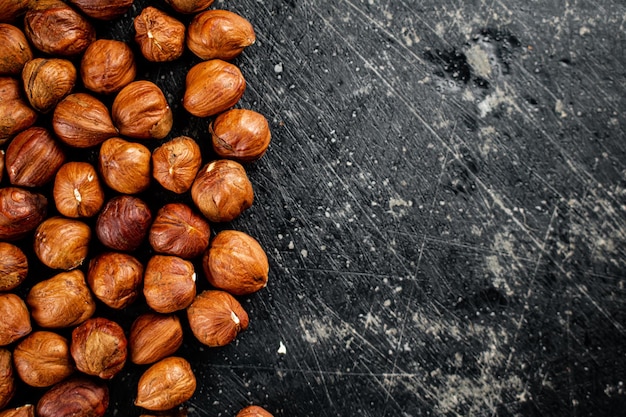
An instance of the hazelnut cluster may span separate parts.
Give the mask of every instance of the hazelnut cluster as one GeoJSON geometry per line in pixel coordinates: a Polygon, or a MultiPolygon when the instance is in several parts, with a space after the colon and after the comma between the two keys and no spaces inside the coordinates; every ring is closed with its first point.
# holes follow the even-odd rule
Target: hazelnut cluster
{"type": "MultiPolygon", "coordinates": [[[[134,0],[8,0],[0,10],[0,317],[0,416],[104,416],[110,400],[108,384],[129,362],[145,368],[136,388],[135,406],[155,412],[173,410],[192,397],[197,386],[192,364],[178,354],[187,327],[199,342],[210,347],[226,346],[248,327],[249,317],[237,298],[254,293],[268,285],[269,259],[257,239],[226,226],[253,205],[254,191],[245,166],[264,156],[272,138],[267,118],[252,109],[236,108],[246,89],[246,80],[233,60],[256,41],[251,22],[232,11],[209,9],[214,0],[166,0],[163,8],[145,6],[134,18],[134,39],[129,42],[98,37],[95,22],[115,20],[130,12],[134,0]],[[188,50],[200,61],[187,70],[181,103],[188,114],[207,122],[207,136],[213,153],[204,156],[197,138],[171,135],[177,121],[164,92],[156,83],[137,76],[139,60],[156,64],[178,60],[188,50]],[[126,329],[106,312],[119,311],[144,301],[144,311],[126,329]],[[12,402],[21,383],[42,390],[40,397],[23,406],[12,402]],[[153,186],[180,199],[152,205],[141,196],[153,186]],[[28,281],[34,266],[51,273],[28,281]],[[205,277],[208,289],[197,292],[197,275],[205,277]],[[138,251],[147,247],[147,256],[138,251]]],[[[243,408],[236,417],[271,417],[271,413],[256,405],[243,408]]]]}

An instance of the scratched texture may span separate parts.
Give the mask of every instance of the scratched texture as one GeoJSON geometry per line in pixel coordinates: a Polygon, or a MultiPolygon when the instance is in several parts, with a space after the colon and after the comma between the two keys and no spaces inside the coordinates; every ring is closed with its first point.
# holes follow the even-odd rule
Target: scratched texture
{"type": "MultiPolygon", "coordinates": [[[[256,191],[255,204],[238,221],[214,229],[230,227],[251,233],[266,247],[272,268],[268,288],[242,300],[251,318],[250,328],[228,347],[208,350],[188,337],[180,353],[192,359],[200,386],[188,406],[189,416],[231,416],[250,402],[263,405],[276,416],[362,416],[366,417],[467,416],[619,416],[626,406],[626,165],[626,27],[626,5],[620,0],[515,1],[511,0],[308,0],[222,0],[214,5],[241,13],[255,25],[258,41],[236,60],[249,84],[240,106],[263,112],[271,122],[274,139],[265,158],[247,169],[256,191]]],[[[180,105],[184,73],[194,58],[188,57],[159,71],[146,66],[140,76],[155,80],[165,89],[179,120],[185,121],[171,135],[187,134],[207,143],[206,122],[186,116],[180,105]]],[[[132,403],[140,369],[129,367],[112,382],[111,416],[139,416],[132,403]]],[[[119,23],[104,29],[113,38],[128,38],[135,9],[119,23]]],[[[156,191],[149,198],[171,200],[175,197],[156,191]]]]}

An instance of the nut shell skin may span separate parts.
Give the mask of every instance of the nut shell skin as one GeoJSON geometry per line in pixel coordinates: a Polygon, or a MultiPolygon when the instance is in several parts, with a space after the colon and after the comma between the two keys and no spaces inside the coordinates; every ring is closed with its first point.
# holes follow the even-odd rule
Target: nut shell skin
{"type": "Polygon", "coordinates": [[[4,3],[0,11],[0,22],[13,22],[19,17],[23,15],[28,9],[31,4],[31,0],[12,0],[4,3]]]}
{"type": "Polygon", "coordinates": [[[116,93],[135,79],[136,73],[136,66],[133,51],[125,42],[115,40],[103,39],[99,39],[88,46],[81,60],[80,69],[81,78],[86,88],[97,93],[106,94],[116,93]]]}
{"type": "Polygon", "coordinates": [[[56,175],[53,188],[53,197],[57,210],[64,216],[72,218],[87,217],[91,217],[97,214],[103,206],[105,197],[103,190],[94,167],[90,164],[86,162],[66,162],[59,170],[56,175]]]}
{"type": "Polygon", "coordinates": [[[165,62],[172,61],[182,56],[185,46],[185,35],[186,29],[184,24],[161,10],[149,6],[144,8],[140,14],[134,19],[134,26],[136,34],[135,39],[141,50],[142,54],[148,61],[155,62],[165,62]]]}
{"type": "Polygon", "coordinates": [[[6,349],[0,348],[0,409],[4,408],[14,396],[16,391],[16,384],[12,362],[12,356],[10,351],[6,349]]]}
{"type": "Polygon", "coordinates": [[[27,404],[22,406],[14,408],[7,409],[3,411],[0,411],[0,417],[35,417],[35,407],[31,404],[27,404]]]}
{"type": "Polygon", "coordinates": [[[53,269],[71,270],[81,265],[87,256],[91,237],[91,229],[87,224],[79,220],[66,218],[58,216],[54,216],[43,221],[36,229],[33,246],[35,253],[41,262],[47,266],[53,269]]]}
{"type": "Polygon", "coordinates": [[[33,58],[33,53],[23,32],[18,27],[5,23],[0,23],[0,75],[16,75],[20,74],[25,63],[33,58]]]}
{"type": "Polygon", "coordinates": [[[36,387],[48,387],[60,382],[74,373],[74,367],[72,364],[69,349],[69,343],[67,339],[53,332],[47,331],[37,331],[30,334],[17,345],[14,350],[14,361],[16,372],[22,381],[31,386],[36,387]]]}
{"type": "Polygon", "coordinates": [[[252,162],[257,160],[263,156],[269,146],[271,139],[271,133],[267,119],[261,114],[252,110],[244,109],[231,109],[217,116],[210,126],[210,131],[213,148],[218,155],[222,158],[234,159],[240,162],[252,162]]]}
{"type": "Polygon", "coordinates": [[[47,113],[53,109],[58,103],[72,91],[76,82],[77,76],[77,71],[71,61],[65,59],[55,58],[36,58],[27,62],[24,67],[22,73],[22,79],[26,93],[26,97],[33,108],[42,113],[47,113]]]}
{"type": "Polygon", "coordinates": [[[190,327],[195,337],[202,343],[208,346],[213,347],[225,346],[233,341],[239,333],[248,327],[249,319],[247,314],[241,305],[233,296],[226,292],[221,290],[207,290],[198,295],[194,301],[187,309],[187,315],[190,327]]]}
{"type": "Polygon", "coordinates": [[[115,322],[105,318],[99,317],[87,320],[72,331],[72,339],[70,349],[71,355],[75,362],[77,369],[86,374],[96,376],[105,379],[111,379],[123,368],[127,357],[127,341],[122,328],[115,322]]]}
{"type": "Polygon", "coordinates": [[[112,20],[120,17],[128,11],[132,5],[134,0],[70,0],[70,2],[82,11],[86,15],[94,19],[101,20],[112,20]]]}
{"type": "Polygon", "coordinates": [[[188,206],[182,203],[171,203],[165,205],[158,211],[154,221],[150,229],[148,238],[151,245],[154,250],[159,253],[176,256],[186,259],[192,259],[202,254],[208,246],[210,237],[210,225],[204,218],[197,214],[188,206]]]}
{"type": "Polygon", "coordinates": [[[147,147],[141,144],[127,141],[120,138],[115,137],[108,139],[101,144],[99,155],[99,170],[104,181],[108,187],[120,193],[127,194],[135,194],[146,190],[150,184],[151,176],[151,152],[147,147]]]}
{"type": "Polygon", "coordinates": [[[189,137],[183,136],[179,136],[165,143],[154,150],[152,155],[153,177],[167,190],[180,194],[184,193],[189,190],[202,163],[201,150],[196,141],[189,137]]]}
{"type": "Polygon", "coordinates": [[[27,277],[29,269],[27,257],[21,249],[15,245],[5,242],[0,242],[0,259],[2,260],[0,263],[0,292],[9,291],[19,286],[27,277]]]}
{"type": "Polygon", "coordinates": [[[87,279],[89,286],[96,297],[108,306],[115,309],[121,309],[126,307],[133,303],[137,298],[141,291],[140,287],[143,279],[143,265],[134,257],[128,254],[115,252],[106,252],[99,254],[90,261],[87,274],[87,279]]]}
{"type": "Polygon", "coordinates": [[[82,376],[77,376],[56,384],[45,393],[41,397],[36,406],[36,417],[102,417],[105,413],[109,404],[109,393],[108,388],[104,382],[95,380],[82,376]]]}
{"type": "Polygon", "coordinates": [[[187,14],[191,14],[199,12],[206,9],[211,6],[214,0],[165,0],[173,9],[180,13],[187,14]]]}
{"type": "Polygon", "coordinates": [[[0,346],[5,346],[12,343],[29,334],[32,330],[28,308],[22,299],[17,295],[10,293],[0,294],[0,316],[2,319],[0,322],[0,346]]]}
{"type": "Polygon", "coordinates": [[[163,411],[171,409],[190,399],[194,394],[196,387],[196,379],[189,363],[181,357],[171,356],[156,363],[146,370],[140,378],[138,384],[137,397],[135,401],[135,405],[153,411],[163,411]]]}
{"type": "Polygon", "coordinates": [[[176,315],[170,314],[166,315],[153,313],[147,313],[138,317],[133,323],[130,330],[129,341],[129,345],[130,357],[132,362],[139,365],[150,364],[158,361],[175,353],[181,347],[183,340],[183,330],[179,319],[176,315]]]}
{"type": "Polygon", "coordinates": [[[108,108],[101,101],[89,94],[83,93],[76,93],[66,96],[55,108],[52,123],[54,132],[62,142],[72,147],[79,148],[86,148],[98,145],[110,138],[118,135],[118,130],[113,124],[108,108]]]}
{"type": "Polygon", "coordinates": [[[111,249],[118,251],[134,251],[139,247],[146,237],[152,221],[152,214],[148,205],[139,198],[131,196],[124,195],[114,197],[107,202],[98,217],[96,224],[96,233],[99,240],[106,246],[111,249]]]}
{"type": "Polygon", "coordinates": [[[208,10],[197,14],[189,24],[186,43],[191,52],[203,60],[218,59],[229,61],[240,55],[243,50],[254,43],[256,39],[253,27],[248,20],[234,12],[217,10],[208,10]]]}
{"type": "Polygon", "coordinates": [[[38,114],[27,103],[22,97],[21,92],[22,91],[20,83],[16,79],[8,77],[0,77],[0,146],[18,133],[33,125],[37,119],[38,114]]]}
{"type": "Polygon", "coordinates": [[[263,408],[259,406],[254,405],[250,405],[240,410],[236,416],[237,417],[273,417],[273,415],[263,408]]]}
{"type": "Polygon", "coordinates": [[[147,303],[154,311],[161,313],[170,313],[184,309],[192,303],[196,294],[196,276],[193,264],[181,258],[173,256],[155,255],[148,261],[145,268],[143,293],[147,303]]]}
{"type": "Polygon", "coordinates": [[[38,226],[45,219],[47,212],[47,199],[41,194],[32,192],[16,187],[0,188],[0,240],[16,240],[23,237],[38,226]]]}

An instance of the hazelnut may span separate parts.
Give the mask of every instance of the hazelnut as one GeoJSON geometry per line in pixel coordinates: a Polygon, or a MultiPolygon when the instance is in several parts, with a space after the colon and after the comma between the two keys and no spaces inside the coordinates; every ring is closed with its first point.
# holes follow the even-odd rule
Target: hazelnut
{"type": "Polygon", "coordinates": [[[107,107],[101,101],[90,95],[85,93],[71,94],[62,100],[56,107],[53,114],[52,124],[54,131],[60,140],[71,147],[82,148],[92,147],[100,144],[110,138],[118,135],[118,130],[114,125],[107,107]]]}
{"type": "Polygon", "coordinates": [[[165,0],[173,9],[180,13],[191,14],[199,12],[208,8],[212,4],[214,0],[165,0]]]}
{"type": "Polygon", "coordinates": [[[80,68],[81,78],[85,87],[97,93],[108,94],[118,92],[125,86],[134,80],[136,75],[136,66],[133,53],[130,47],[124,42],[115,40],[99,39],[89,45],[84,54],[81,61],[80,68]]]}
{"type": "Polygon", "coordinates": [[[0,348],[0,409],[4,408],[14,396],[16,391],[16,386],[11,356],[11,352],[8,350],[0,348]]]}
{"type": "Polygon", "coordinates": [[[251,405],[246,407],[242,409],[237,413],[236,417],[273,417],[273,415],[263,408],[255,405],[251,405]]]}
{"type": "Polygon", "coordinates": [[[112,105],[112,117],[115,125],[123,135],[139,139],[162,139],[168,135],[173,125],[173,115],[170,107],[161,89],[154,83],[144,80],[129,83],[118,93],[112,105]]]}
{"type": "Polygon", "coordinates": [[[242,165],[234,161],[222,159],[208,163],[201,169],[191,188],[192,200],[206,218],[214,222],[229,222],[236,218],[245,210],[252,206],[254,196],[252,185],[242,165]]]}
{"type": "Polygon", "coordinates": [[[234,230],[225,230],[218,233],[212,241],[202,260],[203,269],[209,282],[213,287],[224,290],[234,295],[246,295],[256,292],[267,285],[269,268],[267,255],[259,243],[252,237],[242,232],[234,230]]]}
{"type": "Polygon", "coordinates": [[[21,95],[21,86],[17,79],[6,77],[0,77],[0,146],[18,133],[26,129],[34,124],[37,118],[37,113],[24,100],[21,95]]]}
{"type": "Polygon", "coordinates": [[[86,162],[69,162],[61,166],[55,177],[53,192],[53,196],[57,210],[64,216],[73,218],[84,217],[92,217],[98,213],[104,203],[104,192],[100,184],[95,168],[90,164],[86,162]]]}
{"type": "Polygon", "coordinates": [[[185,84],[185,90],[183,100],[183,106],[191,114],[198,117],[209,117],[225,111],[235,105],[241,99],[246,87],[246,82],[238,67],[223,60],[214,59],[199,63],[192,67],[187,74],[185,84]]]}
{"type": "Polygon", "coordinates": [[[151,313],[147,313],[138,317],[132,324],[129,337],[129,346],[131,361],[136,364],[140,365],[153,363],[174,354],[180,347],[183,341],[183,330],[179,318],[175,315],[171,314],[167,315],[151,313]]]}
{"type": "Polygon", "coordinates": [[[66,380],[55,385],[42,395],[36,406],[36,413],[37,417],[59,417],[63,416],[82,417],[103,417],[109,405],[109,393],[107,385],[103,382],[93,380],[83,376],[77,376],[66,380]]]}
{"type": "Polygon", "coordinates": [[[23,237],[38,226],[44,220],[47,213],[47,200],[43,195],[15,187],[0,188],[0,239],[5,240],[16,240],[23,237]]]}
{"type": "Polygon", "coordinates": [[[14,408],[7,409],[3,411],[0,411],[0,417],[35,417],[35,407],[31,404],[27,404],[22,406],[14,408]]]}
{"type": "Polygon", "coordinates": [[[70,349],[71,355],[75,362],[77,369],[86,374],[96,376],[105,379],[111,379],[123,368],[127,357],[127,341],[122,328],[115,322],[105,318],[91,318],[87,320],[72,331],[72,339],[70,349]]]}
{"type": "Polygon", "coordinates": [[[20,285],[26,278],[28,274],[28,261],[26,256],[20,248],[12,244],[4,242],[0,242],[0,259],[2,260],[0,263],[0,292],[12,290],[20,285]]]}
{"type": "Polygon", "coordinates": [[[248,20],[236,13],[225,10],[207,10],[196,15],[189,24],[186,43],[191,52],[203,60],[214,59],[231,60],[238,56],[245,48],[253,44],[256,39],[253,27],[248,20]]]}
{"type": "Polygon", "coordinates": [[[187,315],[190,327],[195,337],[202,343],[211,347],[215,347],[224,346],[232,342],[241,331],[247,329],[249,320],[247,314],[239,302],[231,295],[225,291],[217,290],[207,290],[198,295],[193,302],[187,309],[187,315]]]}
{"type": "Polygon", "coordinates": [[[196,287],[195,283],[196,277],[193,264],[181,258],[174,256],[154,255],[148,262],[145,268],[143,293],[149,307],[160,313],[170,313],[184,309],[192,303],[196,294],[196,287]]]}
{"type": "Polygon", "coordinates": [[[188,191],[192,184],[202,163],[201,151],[196,141],[191,138],[184,136],[179,136],[163,144],[155,149],[152,154],[153,176],[165,189],[180,194],[188,191]]]}
{"type": "Polygon", "coordinates": [[[141,290],[140,288],[143,277],[143,265],[134,257],[128,254],[113,252],[106,252],[99,254],[90,261],[87,276],[87,280],[90,287],[95,296],[101,301],[108,306],[115,309],[121,309],[126,307],[133,303],[137,298],[141,290]]]}
{"type": "Polygon", "coordinates": [[[0,22],[12,22],[25,13],[28,9],[31,4],[32,0],[11,0],[9,1],[5,1],[0,9],[0,22]]]}
{"type": "Polygon", "coordinates": [[[109,139],[102,143],[99,154],[99,169],[105,183],[112,189],[118,192],[126,194],[135,194],[143,191],[147,189],[150,183],[151,175],[151,151],[145,146],[138,143],[129,142],[120,138],[115,137],[109,139]]]}
{"type": "Polygon", "coordinates": [[[144,372],[140,378],[138,384],[137,397],[135,401],[135,405],[149,410],[158,411],[168,410],[177,406],[190,399],[194,394],[196,387],[196,379],[189,363],[184,358],[172,356],[161,360],[153,365],[144,372]]]}
{"type": "Polygon", "coordinates": [[[69,345],[67,339],[58,334],[48,331],[37,331],[30,334],[17,345],[14,351],[14,361],[16,372],[22,381],[31,386],[36,387],[48,387],[60,382],[71,375],[74,371],[70,356],[69,345]]]}
{"type": "Polygon", "coordinates": [[[152,215],[149,207],[145,202],[138,198],[132,196],[125,195],[114,197],[107,202],[98,217],[96,224],[96,233],[100,241],[106,246],[111,249],[121,251],[133,251],[137,249],[145,239],[152,221],[152,215]]]}
{"type": "Polygon", "coordinates": [[[0,75],[17,75],[21,73],[25,63],[33,58],[33,53],[23,32],[15,26],[4,23],[0,23],[0,75]]]}
{"type": "Polygon", "coordinates": [[[154,62],[163,62],[172,61],[182,56],[185,46],[185,25],[179,21],[160,10],[150,6],[144,8],[140,14],[134,20],[135,36],[135,40],[138,44],[143,55],[148,60],[154,62]]]}
{"type": "Polygon", "coordinates": [[[83,222],[75,219],[71,219],[58,216],[54,216],[43,221],[37,228],[35,233],[33,246],[35,253],[40,261],[49,268],[67,270],[73,269],[81,265],[87,256],[89,244],[91,239],[91,230],[89,226],[83,222]]]}
{"type": "Polygon", "coordinates": [[[26,96],[32,107],[42,113],[47,113],[51,110],[65,97],[69,94],[74,87],[77,76],[77,71],[71,61],[65,59],[55,58],[36,58],[27,62],[24,67],[22,73],[22,79],[26,96]]]}
{"type": "Polygon", "coordinates": [[[32,287],[27,296],[26,302],[30,308],[33,320],[41,327],[48,328],[61,328],[79,325],[94,314],[96,306],[85,280],[83,273],[79,269],[68,272],[62,272],[46,280],[40,281],[32,287]]]}
{"type": "Polygon", "coordinates": [[[122,16],[129,10],[132,5],[134,0],[71,0],[69,1],[82,11],[86,15],[92,18],[100,20],[112,20],[122,16]]]}
{"type": "Polygon", "coordinates": [[[0,182],[2,181],[4,173],[5,163],[5,152],[4,150],[0,150],[0,182]]]}
{"type": "Polygon", "coordinates": [[[234,159],[241,162],[251,162],[257,160],[264,155],[270,143],[271,138],[271,134],[268,121],[263,115],[252,110],[244,109],[232,109],[217,116],[210,127],[213,148],[218,156],[222,158],[227,158],[234,159]]]}
{"type": "Polygon", "coordinates": [[[18,134],[11,142],[7,148],[5,158],[5,162],[9,179],[11,184],[26,187],[40,187],[51,181],[65,160],[65,154],[59,143],[55,140],[51,132],[41,127],[31,127],[18,134]]]}
{"type": "Polygon", "coordinates": [[[0,295],[0,316],[2,319],[0,322],[0,346],[4,346],[12,343],[30,333],[32,329],[28,308],[22,299],[17,295],[10,293],[4,293],[0,295]]]}
{"type": "Polygon", "coordinates": [[[208,222],[204,218],[197,214],[188,206],[182,203],[171,203],[163,206],[158,212],[150,229],[148,237],[150,244],[155,251],[160,253],[177,256],[186,259],[194,258],[202,254],[206,249],[209,243],[210,233],[210,227],[208,222]]]}

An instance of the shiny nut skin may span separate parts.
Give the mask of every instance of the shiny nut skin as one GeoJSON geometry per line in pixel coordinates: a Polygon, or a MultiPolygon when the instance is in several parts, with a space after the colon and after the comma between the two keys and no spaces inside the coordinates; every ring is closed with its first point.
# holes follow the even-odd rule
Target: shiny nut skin
{"type": "Polygon", "coordinates": [[[19,286],[27,277],[29,269],[27,257],[19,247],[7,242],[0,242],[0,259],[2,260],[0,263],[0,292],[9,291],[19,286]]]}
{"type": "Polygon", "coordinates": [[[133,51],[125,42],[115,40],[103,39],[99,39],[88,46],[81,60],[80,67],[80,72],[83,83],[86,88],[97,93],[106,94],[116,93],[135,79],[136,73],[136,66],[133,51]]]}
{"type": "Polygon", "coordinates": [[[137,298],[141,291],[141,285],[143,278],[143,265],[134,257],[128,254],[115,252],[105,252],[97,255],[90,260],[87,275],[87,281],[92,291],[97,298],[108,306],[115,309],[121,309],[126,307],[133,303],[137,298]]]}
{"type": "Polygon", "coordinates": [[[253,27],[248,20],[236,13],[226,10],[213,9],[198,13],[189,24],[186,42],[187,46],[195,55],[204,60],[219,59],[229,61],[240,55],[243,50],[254,43],[256,39],[253,27]]]}
{"type": "Polygon", "coordinates": [[[4,408],[14,396],[16,391],[16,384],[13,366],[12,363],[11,352],[6,349],[0,348],[0,409],[4,408]]]}
{"type": "Polygon", "coordinates": [[[55,216],[47,219],[38,226],[35,233],[33,246],[35,253],[40,261],[51,269],[71,270],[81,265],[87,256],[91,237],[91,229],[87,224],[79,220],[66,218],[59,216],[55,216]]]}
{"type": "Polygon", "coordinates": [[[78,370],[89,375],[97,376],[103,379],[112,379],[123,367],[127,358],[127,341],[122,328],[114,321],[101,317],[96,318],[90,318],[73,330],[70,351],[78,370]]]}
{"type": "Polygon", "coordinates": [[[46,392],[42,396],[37,403],[36,408],[36,413],[37,417],[101,417],[105,414],[109,404],[109,393],[107,385],[103,382],[82,376],[76,376],[59,383],[55,385],[46,392]]]}
{"type": "Polygon", "coordinates": [[[205,253],[202,263],[205,274],[209,282],[213,287],[227,291],[234,295],[245,295],[253,293],[265,287],[268,281],[269,265],[267,255],[257,240],[245,233],[234,230],[223,230],[214,237],[209,248],[205,253]]]}
{"type": "Polygon", "coordinates": [[[172,61],[182,56],[185,48],[185,35],[186,29],[184,24],[161,10],[149,6],[144,8],[140,14],[134,19],[135,36],[135,40],[139,46],[143,56],[149,61],[156,62],[165,62],[172,61]]]}
{"type": "Polygon", "coordinates": [[[158,212],[150,229],[148,237],[150,243],[152,247],[156,252],[164,254],[177,256],[186,259],[192,259],[202,254],[208,246],[210,237],[210,225],[203,217],[193,211],[190,207],[183,203],[171,203],[163,206],[158,212]]]}
{"type": "Polygon", "coordinates": [[[5,1],[2,8],[0,8],[0,22],[13,22],[16,20],[26,12],[31,4],[32,0],[12,0],[8,1],[5,1]]]}
{"type": "Polygon", "coordinates": [[[0,295],[0,317],[3,317],[0,321],[0,346],[5,346],[16,341],[30,333],[32,329],[28,308],[22,299],[17,295],[10,293],[4,293],[0,295]]]}
{"type": "Polygon", "coordinates": [[[86,148],[98,145],[110,138],[118,135],[118,130],[113,124],[108,108],[99,100],[90,94],[82,93],[75,93],[68,96],[61,101],[56,107],[53,114],[52,124],[54,131],[60,140],[71,147],[80,148],[86,148]]]}
{"type": "Polygon", "coordinates": [[[133,81],[124,87],[115,98],[112,105],[112,116],[114,124],[119,130],[120,134],[133,138],[142,139],[162,139],[168,135],[173,125],[173,115],[170,107],[161,89],[155,84],[147,80],[133,81]]]}
{"type": "Polygon", "coordinates": [[[21,93],[22,89],[18,80],[10,77],[0,77],[0,146],[4,143],[20,132],[33,125],[37,119],[38,115],[23,98],[21,93]]]}
{"type": "Polygon", "coordinates": [[[187,74],[185,84],[185,90],[183,100],[183,106],[191,114],[198,117],[209,117],[225,111],[235,105],[241,99],[246,87],[246,82],[241,72],[237,66],[219,59],[215,59],[199,63],[192,67],[187,74]]]}
{"type": "Polygon", "coordinates": [[[234,159],[240,162],[251,162],[259,159],[264,155],[271,141],[271,133],[267,119],[261,114],[255,111],[247,109],[231,109],[217,116],[210,126],[210,131],[213,148],[218,156],[222,158],[234,159]]]}
{"type": "Polygon", "coordinates": [[[41,127],[31,127],[20,133],[14,138],[6,149],[5,162],[10,183],[17,186],[32,187],[40,187],[50,182],[66,159],[65,153],[60,144],[55,139],[50,131],[41,127]]]}
{"type": "Polygon", "coordinates": [[[53,188],[53,197],[57,210],[64,216],[72,218],[87,217],[95,216],[100,210],[104,203],[105,196],[95,168],[90,164],[86,162],[73,162],[68,162],[61,166],[56,175],[53,188]]]}
{"type": "Polygon", "coordinates": [[[130,330],[129,343],[130,358],[132,362],[139,365],[150,364],[172,355],[179,349],[183,341],[183,330],[179,318],[173,314],[168,315],[152,313],[146,313],[139,316],[133,323],[130,330]]]}
{"type": "Polygon", "coordinates": [[[246,407],[242,409],[237,413],[236,417],[273,417],[273,415],[263,408],[255,405],[251,405],[246,407]]]}
{"type": "Polygon", "coordinates": [[[32,192],[18,187],[6,187],[0,189],[0,240],[16,240],[23,237],[38,226],[45,219],[47,212],[47,198],[41,194],[32,192]]]}
{"type": "Polygon", "coordinates": [[[170,313],[184,309],[192,303],[196,294],[196,276],[193,265],[191,262],[175,256],[153,255],[145,266],[143,293],[147,303],[154,311],[161,313],[170,313]]]}
{"type": "Polygon", "coordinates": [[[107,202],[98,217],[96,224],[96,233],[99,240],[106,246],[111,249],[119,251],[134,251],[139,247],[146,237],[152,221],[152,214],[148,205],[143,201],[136,197],[125,195],[114,197],[107,202]]]}
{"type": "Polygon", "coordinates": [[[161,360],[154,364],[143,373],[138,382],[137,395],[134,405],[153,411],[162,411],[171,409],[190,399],[194,394],[196,387],[196,379],[189,363],[181,357],[172,356],[161,360]]]}
{"type": "Polygon", "coordinates": [[[179,136],[163,144],[155,149],[152,155],[153,177],[167,190],[180,194],[184,193],[189,190],[202,163],[201,150],[196,141],[189,137],[185,136],[179,136]]]}
{"type": "Polygon", "coordinates": [[[46,280],[40,281],[31,288],[26,298],[33,319],[38,326],[45,328],[63,328],[79,325],[94,314],[96,306],[83,274],[79,269],[68,272],[62,272],[46,280]]]}
{"type": "Polygon", "coordinates": [[[132,5],[134,0],[70,0],[70,2],[83,12],[86,15],[94,19],[103,20],[112,20],[120,17],[128,11],[132,5]]]}
{"type": "Polygon", "coordinates": [[[124,194],[135,194],[143,191],[147,189],[150,183],[151,177],[151,152],[147,147],[139,143],[131,142],[116,137],[109,139],[102,143],[99,154],[99,170],[104,181],[110,188],[124,194]]]}
{"type": "Polygon", "coordinates": [[[72,62],[66,59],[54,58],[36,58],[27,62],[24,67],[22,73],[22,79],[27,99],[33,108],[42,113],[47,113],[53,109],[58,103],[72,91],[76,82],[77,76],[77,72],[72,62]]]}
{"type": "Polygon", "coordinates": [[[33,58],[33,53],[23,32],[18,27],[5,23],[0,23],[0,75],[16,75],[20,74],[25,63],[33,58]]]}
{"type": "Polygon", "coordinates": [[[31,404],[27,404],[22,406],[14,408],[7,409],[3,411],[0,411],[0,417],[35,417],[35,407],[31,404]]]}
{"type": "Polygon", "coordinates": [[[22,340],[14,349],[14,361],[16,372],[22,381],[31,386],[36,387],[48,387],[60,382],[74,373],[74,367],[70,356],[68,339],[56,333],[48,331],[37,331],[32,333],[22,340]]]}
{"type": "Polygon", "coordinates": [[[223,159],[210,162],[201,169],[191,188],[191,194],[193,202],[206,218],[213,222],[228,222],[233,220],[252,205],[254,198],[253,188],[242,165],[234,161],[223,159]]]}
{"type": "Polygon", "coordinates": [[[232,342],[241,331],[247,329],[249,321],[247,314],[239,302],[231,295],[225,291],[219,290],[207,290],[198,295],[194,301],[187,309],[187,315],[190,327],[195,337],[202,343],[211,347],[215,347],[224,346],[232,342]]]}
{"type": "Polygon", "coordinates": [[[180,13],[191,14],[199,12],[204,10],[211,6],[214,0],[165,0],[173,9],[180,13]]]}

